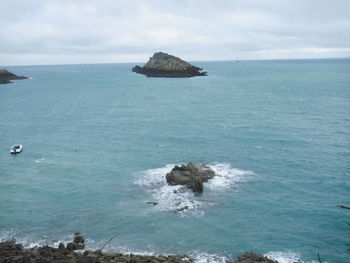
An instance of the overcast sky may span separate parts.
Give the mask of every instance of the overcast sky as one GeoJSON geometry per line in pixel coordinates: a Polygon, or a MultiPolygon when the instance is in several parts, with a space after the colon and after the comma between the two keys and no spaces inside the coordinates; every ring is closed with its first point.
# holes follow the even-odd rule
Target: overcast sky
{"type": "Polygon", "coordinates": [[[145,62],[155,51],[164,51],[188,60],[274,59],[293,58],[309,58],[350,57],[350,0],[176,0],[122,0],[0,0],[0,65],[64,64],[126,62],[145,62]]]}

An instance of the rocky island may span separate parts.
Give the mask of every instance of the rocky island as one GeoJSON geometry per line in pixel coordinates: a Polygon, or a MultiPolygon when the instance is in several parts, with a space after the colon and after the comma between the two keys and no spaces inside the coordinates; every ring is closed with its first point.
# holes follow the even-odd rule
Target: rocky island
{"type": "Polygon", "coordinates": [[[146,75],[148,77],[155,77],[178,78],[185,78],[197,76],[207,76],[207,72],[201,72],[203,68],[196,67],[185,61],[179,58],[169,54],[161,52],[155,53],[143,67],[137,66],[133,67],[132,71],[137,73],[146,75]]]}
{"type": "Polygon", "coordinates": [[[203,183],[211,179],[215,176],[215,172],[206,165],[204,164],[195,164],[190,161],[187,165],[175,166],[170,172],[166,174],[166,180],[169,185],[184,185],[184,189],[180,190],[185,192],[186,188],[191,190],[195,193],[203,193],[203,183]]]}
{"type": "Polygon", "coordinates": [[[29,79],[27,77],[23,76],[18,76],[10,72],[5,69],[0,69],[0,84],[5,84],[12,83],[11,80],[25,79],[29,79]]]}

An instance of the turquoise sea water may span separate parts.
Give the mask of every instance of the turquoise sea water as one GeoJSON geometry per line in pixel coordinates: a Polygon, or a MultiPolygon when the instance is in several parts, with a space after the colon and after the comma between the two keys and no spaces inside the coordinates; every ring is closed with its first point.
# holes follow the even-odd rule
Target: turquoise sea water
{"type": "Polygon", "coordinates": [[[53,239],[68,241],[77,230],[88,238],[87,248],[100,248],[112,235],[119,234],[106,248],[117,250],[144,253],[176,253],[196,256],[198,261],[219,261],[226,257],[234,258],[245,251],[255,251],[285,262],[317,260],[317,251],[327,263],[349,262],[350,228],[345,224],[350,221],[350,210],[340,209],[337,205],[350,205],[350,60],[336,60],[258,61],[226,62],[200,62],[194,63],[208,71],[208,76],[185,79],[148,78],[131,72],[132,64],[112,64],[8,67],[14,73],[31,77],[8,85],[0,85],[0,239],[14,237],[28,245],[51,243],[53,239]],[[188,161],[208,163],[220,176],[206,184],[204,194],[198,197],[188,194],[177,195],[173,193],[174,187],[166,186],[164,176],[175,164],[187,163],[188,161]],[[15,156],[10,155],[9,147],[16,143],[23,143],[23,152],[15,156]],[[191,208],[182,214],[172,210],[185,205],[191,208]],[[147,201],[159,202],[158,206],[148,206],[147,201]]]}

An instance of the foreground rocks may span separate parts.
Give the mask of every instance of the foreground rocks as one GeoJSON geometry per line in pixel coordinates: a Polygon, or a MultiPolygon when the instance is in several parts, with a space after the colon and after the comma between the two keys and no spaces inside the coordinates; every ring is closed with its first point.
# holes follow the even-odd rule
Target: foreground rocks
{"type": "Polygon", "coordinates": [[[137,66],[133,67],[132,71],[137,73],[146,75],[148,77],[158,77],[175,78],[179,78],[199,76],[205,76],[208,74],[205,72],[201,72],[202,68],[196,67],[185,61],[177,57],[161,52],[155,53],[143,67],[137,66]]]}
{"type": "Polygon", "coordinates": [[[51,262],[56,263],[126,263],[189,263],[191,260],[182,256],[168,255],[170,256],[151,256],[115,253],[104,253],[100,250],[91,251],[87,250],[80,253],[75,252],[67,247],[67,248],[60,244],[59,248],[55,248],[48,246],[46,246],[24,249],[21,244],[16,244],[15,240],[0,243],[0,263],[32,263],[36,262],[45,263],[51,262]]]}
{"type": "Polygon", "coordinates": [[[0,84],[5,84],[12,83],[11,80],[24,79],[28,79],[27,77],[23,76],[18,76],[10,72],[5,69],[0,69],[0,84]]]}
{"type": "Polygon", "coordinates": [[[261,255],[250,252],[248,252],[238,257],[234,262],[235,263],[258,263],[256,262],[263,263],[278,263],[277,261],[271,260],[266,257],[265,257],[261,255]]]}
{"type": "MultiPolygon", "coordinates": [[[[72,251],[75,250],[81,250],[85,248],[85,244],[84,243],[85,241],[83,236],[78,232],[76,232],[74,236],[73,242],[69,243],[68,243],[66,248],[72,251]]],[[[64,248],[64,244],[62,243],[60,243],[59,246],[60,248],[64,248]]]]}
{"type": "MultiPolygon", "coordinates": [[[[75,252],[61,245],[57,248],[46,246],[25,249],[21,244],[17,244],[14,240],[13,240],[0,243],[0,263],[35,263],[33,262],[48,263],[50,262],[55,263],[191,263],[195,260],[185,256],[174,255],[162,256],[151,256],[115,253],[104,253],[100,250],[91,251],[87,250],[80,253],[75,252]]],[[[227,263],[278,263],[261,255],[250,252],[239,257],[234,261],[227,261],[227,263]]]]}
{"type": "MultiPolygon", "coordinates": [[[[170,172],[166,174],[166,179],[168,184],[173,185],[182,185],[196,193],[203,193],[203,183],[211,179],[215,176],[215,172],[207,166],[203,164],[195,164],[190,161],[187,165],[175,166],[170,172]]],[[[182,191],[185,189],[181,189],[178,191],[182,191]]]]}

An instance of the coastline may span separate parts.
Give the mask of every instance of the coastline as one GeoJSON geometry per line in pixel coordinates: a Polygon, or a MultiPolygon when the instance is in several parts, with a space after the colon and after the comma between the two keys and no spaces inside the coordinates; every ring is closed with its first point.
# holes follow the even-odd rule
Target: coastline
{"type": "MultiPolygon", "coordinates": [[[[96,250],[81,250],[75,251],[67,245],[67,248],[61,243],[58,248],[46,245],[32,248],[26,248],[21,244],[16,242],[16,240],[8,240],[0,243],[0,263],[19,262],[23,263],[40,262],[48,262],[61,263],[65,262],[76,263],[115,263],[119,262],[128,263],[189,263],[196,262],[195,259],[185,255],[148,255],[128,254],[116,252],[102,252],[103,248],[96,250]]],[[[278,263],[274,261],[262,255],[256,254],[252,252],[247,252],[234,260],[226,260],[226,263],[278,263]]]]}

